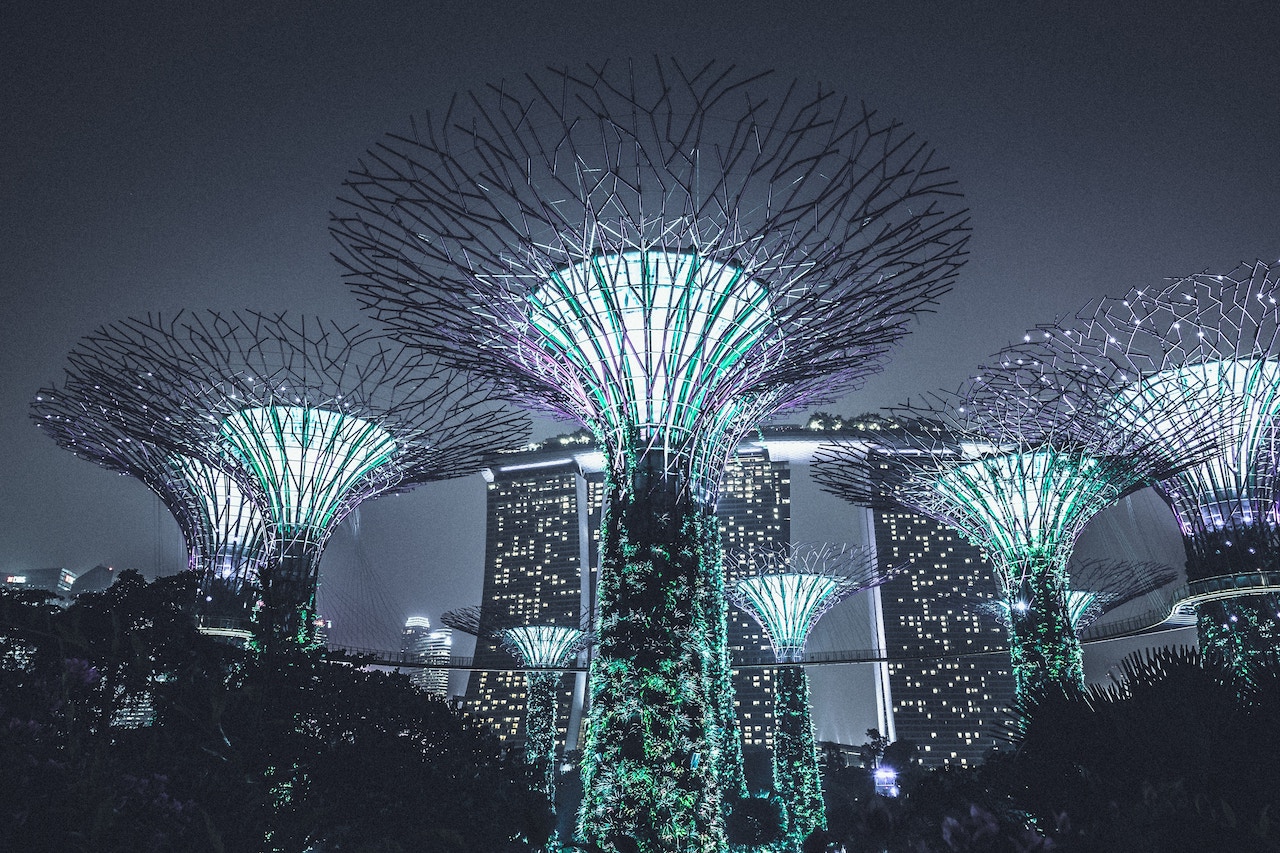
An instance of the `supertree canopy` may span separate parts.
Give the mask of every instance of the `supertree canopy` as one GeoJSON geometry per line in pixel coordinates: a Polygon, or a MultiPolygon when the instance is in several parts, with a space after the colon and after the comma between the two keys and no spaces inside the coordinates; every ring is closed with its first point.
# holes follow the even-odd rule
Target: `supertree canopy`
{"type": "Polygon", "coordinates": [[[894,410],[898,419],[915,423],[893,444],[848,441],[819,449],[814,476],[825,489],[848,500],[873,507],[902,506],[950,525],[991,556],[1001,597],[1010,603],[1009,642],[1016,691],[1023,696],[1054,686],[1083,687],[1082,649],[1071,617],[1068,565],[1077,536],[1096,514],[1127,493],[1147,485],[1215,449],[1212,430],[1201,430],[1199,442],[1186,449],[1201,456],[1168,455],[1161,441],[1112,416],[1094,392],[1092,373],[1057,373],[1040,363],[1014,361],[984,371],[956,393],[933,395],[917,405],[894,410]]]}
{"type": "Polygon", "coordinates": [[[367,305],[407,341],[501,382],[510,396],[587,426],[605,451],[609,481],[599,588],[600,639],[593,675],[580,828],[585,840],[613,849],[613,837],[632,837],[643,850],[723,850],[722,789],[741,789],[724,634],[723,580],[712,514],[725,461],[744,433],[771,414],[850,387],[878,368],[912,315],[946,290],[963,260],[967,231],[952,183],[927,148],[897,126],[818,87],[782,87],[713,62],[696,70],[659,60],[648,70],[621,66],[546,73],[470,95],[405,135],[388,136],[349,177],[347,205],[332,224],[353,284],[367,305]]]}
{"type": "Polygon", "coordinates": [[[31,415],[36,424],[59,445],[85,460],[141,481],[157,495],[175,519],[183,535],[188,553],[188,568],[200,577],[195,607],[208,631],[247,623],[257,599],[258,573],[267,556],[268,541],[261,511],[229,474],[195,457],[182,455],[130,436],[129,413],[117,407],[109,395],[91,393],[102,389],[79,389],[73,394],[51,387],[40,390],[32,404],[31,415]]]}
{"type": "MultiPolygon", "coordinates": [[[[1243,264],[1228,275],[1193,275],[1154,289],[1138,288],[1119,298],[1101,300],[1066,322],[1041,328],[1021,350],[1022,357],[1042,359],[1059,369],[1089,370],[1106,379],[1114,419],[1128,423],[1176,453],[1200,440],[1200,429],[1187,428],[1194,416],[1211,416],[1221,437],[1221,450],[1157,484],[1177,516],[1187,555],[1188,581],[1280,568],[1280,519],[1276,516],[1280,489],[1280,315],[1276,301],[1280,284],[1280,264],[1243,264]]],[[[1245,595],[1200,603],[1197,616],[1201,650],[1224,657],[1244,673],[1255,658],[1272,653],[1280,642],[1280,602],[1274,594],[1245,595]]]]}
{"type": "MultiPolygon", "coordinates": [[[[1178,577],[1178,572],[1170,566],[1154,562],[1091,558],[1072,562],[1069,573],[1071,587],[1067,594],[1067,609],[1071,624],[1077,635],[1106,613],[1171,583],[1178,577]]],[[[1020,600],[997,599],[978,604],[977,609],[1009,627],[1011,611],[1024,610],[1030,604],[1020,600]]]]}
{"type": "Polygon", "coordinates": [[[735,581],[725,590],[730,601],[757,621],[767,633],[779,664],[775,690],[773,768],[774,788],[787,808],[787,834],[795,850],[813,830],[826,827],[819,766],[811,715],[809,682],[804,667],[800,665],[808,635],[822,615],[845,598],[888,581],[907,567],[879,568],[874,548],[799,543],[733,555],[729,558],[736,566],[735,581]]]}
{"type": "Polygon", "coordinates": [[[526,757],[553,806],[555,801],[556,729],[558,716],[557,697],[563,669],[577,653],[588,646],[595,637],[585,628],[547,624],[525,625],[514,615],[484,611],[478,607],[466,607],[447,612],[442,617],[442,622],[452,628],[498,642],[521,666],[529,670],[526,675],[525,744],[526,757]]]}
{"type": "Polygon", "coordinates": [[[369,330],[313,319],[251,313],[223,315],[212,313],[124,320],[87,335],[72,353],[65,392],[111,405],[113,411],[130,413],[119,421],[131,438],[225,471],[261,509],[273,555],[259,573],[266,636],[306,636],[312,623],[320,557],[329,536],[343,517],[362,501],[379,494],[475,471],[489,452],[514,445],[527,431],[527,418],[487,401],[487,384],[452,371],[369,330]]]}

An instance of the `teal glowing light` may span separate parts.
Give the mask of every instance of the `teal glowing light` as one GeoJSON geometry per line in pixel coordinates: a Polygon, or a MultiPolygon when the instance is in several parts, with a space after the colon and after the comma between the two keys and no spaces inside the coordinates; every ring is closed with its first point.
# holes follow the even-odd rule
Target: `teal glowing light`
{"type": "Polygon", "coordinates": [[[1221,452],[1191,466],[1168,481],[1165,489],[1185,533],[1265,522],[1276,525],[1276,503],[1280,495],[1280,474],[1276,455],[1280,448],[1280,363],[1272,357],[1208,361],[1167,369],[1133,381],[1117,394],[1117,417],[1129,419],[1153,439],[1175,447],[1185,441],[1186,425],[1211,415],[1223,434],[1221,452]],[[1163,401],[1160,408],[1150,406],[1152,400],[1163,401]]]}
{"type": "Polygon", "coordinates": [[[772,317],[767,290],[738,267],[686,252],[634,250],[596,256],[548,273],[548,283],[528,296],[528,321],[540,334],[536,354],[528,354],[531,368],[550,359],[563,367],[565,384],[595,422],[622,447],[637,440],[666,449],[683,449],[712,423],[716,432],[743,426],[736,422],[753,412],[741,396],[771,369],[779,354],[773,345],[779,332],[772,317]]]}
{"type": "MultiPolygon", "coordinates": [[[[1070,590],[1066,596],[1066,609],[1070,623],[1077,635],[1100,616],[1107,608],[1107,604],[1114,596],[1105,593],[1070,590]]],[[[982,608],[1007,627],[1011,622],[1011,609],[1023,613],[1035,608],[1035,602],[1019,599],[1012,602],[998,599],[983,603],[982,608]]]]}
{"type": "Polygon", "coordinates": [[[951,519],[973,542],[986,550],[1011,573],[1002,579],[1007,594],[1021,577],[1015,566],[1030,555],[1053,555],[1055,563],[1065,565],[1077,535],[1092,517],[1134,485],[1128,477],[1117,476],[1116,465],[1096,459],[1079,450],[1045,447],[1031,451],[1000,454],[944,466],[932,476],[933,491],[946,508],[941,514],[951,519]]]}
{"type": "Polygon", "coordinates": [[[303,539],[315,543],[322,542],[337,521],[353,506],[352,497],[363,497],[367,491],[358,488],[392,457],[397,445],[393,435],[375,422],[335,411],[295,406],[272,406],[241,409],[224,418],[220,433],[232,452],[252,471],[263,494],[271,522],[278,534],[288,539],[303,539]]]}
{"type": "Polygon", "coordinates": [[[821,614],[830,606],[832,597],[841,591],[841,584],[831,577],[823,575],[790,573],[749,577],[738,580],[736,586],[739,596],[752,604],[751,612],[764,626],[779,662],[797,661],[802,655],[809,632],[821,614]]]}
{"type": "Polygon", "coordinates": [[[498,633],[501,643],[526,667],[555,668],[565,666],[569,657],[578,651],[584,638],[584,632],[576,628],[547,625],[534,625],[502,629],[498,633]]]}

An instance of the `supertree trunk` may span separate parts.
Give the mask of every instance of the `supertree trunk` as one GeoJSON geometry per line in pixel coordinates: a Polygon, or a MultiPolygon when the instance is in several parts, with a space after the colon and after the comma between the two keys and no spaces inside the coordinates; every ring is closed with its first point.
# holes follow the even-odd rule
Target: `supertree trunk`
{"type": "Polygon", "coordinates": [[[708,638],[710,670],[709,679],[716,728],[720,737],[719,758],[716,771],[722,795],[727,800],[747,796],[740,734],[737,723],[735,700],[727,637],[728,605],[725,593],[724,569],[718,520],[713,513],[707,513],[703,518],[706,568],[704,575],[708,588],[705,598],[709,611],[708,638]]]}
{"type": "Polygon", "coordinates": [[[641,853],[723,853],[725,846],[721,793],[717,777],[720,744],[715,701],[710,697],[710,614],[716,610],[705,601],[714,585],[708,582],[704,547],[707,509],[696,504],[674,477],[663,476],[661,460],[653,453],[631,469],[624,483],[610,473],[609,498],[602,523],[597,654],[591,670],[591,708],[585,751],[594,758],[583,768],[584,795],[578,818],[581,838],[614,852],[618,838],[633,839],[641,853]]]}
{"type": "Polygon", "coordinates": [[[1084,687],[1082,648],[1070,616],[1065,574],[1049,555],[1031,555],[1021,568],[1025,579],[1010,591],[1009,635],[1011,660],[1017,697],[1030,697],[1050,689],[1075,689],[1084,687]]]}
{"type": "Polygon", "coordinates": [[[775,691],[773,768],[774,788],[787,807],[787,833],[793,850],[798,850],[806,837],[815,830],[826,827],[824,802],[811,714],[809,680],[803,667],[791,665],[778,667],[775,691]]]}
{"type": "Polygon", "coordinates": [[[315,602],[319,559],[320,555],[312,544],[301,539],[283,545],[283,550],[263,567],[260,578],[263,607],[257,616],[256,629],[260,646],[265,650],[275,649],[281,644],[292,644],[306,648],[312,646],[315,640],[315,602]]]}
{"type": "Polygon", "coordinates": [[[555,755],[557,711],[557,701],[562,673],[557,672],[537,672],[526,675],[525,749],[527,761],[534,770],[535,777],[553,805],[555,801],[555,755]]]}

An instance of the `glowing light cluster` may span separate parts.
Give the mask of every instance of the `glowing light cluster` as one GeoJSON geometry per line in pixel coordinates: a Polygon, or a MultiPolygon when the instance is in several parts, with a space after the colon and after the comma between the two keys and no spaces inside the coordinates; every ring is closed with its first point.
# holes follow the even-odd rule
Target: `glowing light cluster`
{"type": "MultiPolygon", "coordinates": [[[[332,411],[293,406],[247,407],[225,417],[220,431],[229,448],[253,474],[269,508],[270,518],[284,540],[302,538],[321,543],[353,503],[352,497],[396,452],[396,442],[391,433],[373,421],[332,411]]],[[[392,483],[379,483],[383,489],[392,483]]]]}
{"type": "Polygon", "coordinates": [[[811,627],[839,587],[830,577],[787,573],[775,575],[741,579],[736,584],[739,595],[753,603],[752,611],[765,627],[779,661],[788,661],[800,658],[811,627]]]}

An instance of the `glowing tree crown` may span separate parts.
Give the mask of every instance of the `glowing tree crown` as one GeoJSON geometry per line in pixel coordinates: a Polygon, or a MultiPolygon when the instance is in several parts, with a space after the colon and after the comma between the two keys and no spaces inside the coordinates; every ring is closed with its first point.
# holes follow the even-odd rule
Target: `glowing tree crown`
{"type": "Polygon", "coordinates": [[[1171,457],[1160,440],[1135,426],[1136,420],[1111,418],[1109,398],[1096,392],[1094,375],[1084,372],[1055,373],[1044,362],[1007,357],[1003,365],[986,369],[956,393],[931,395],[919,404],[892,410],[898,419],[915,425],[889,443],[860,441],[831,444],[819,450],[813,471],[822,488],[853,502],[871,506],[903,506],[950,525],[992,556],[1004,597],[1013,598],[1030,565],[1050,564],[1064,571],[1076,538],[1091,518],[1119,498],[1213,452],[1217,436],[1207,426],[1182,454],[1171,457]]]}
{"type": "Polygon", "coordinates": [[[252,581],[265,554],[266,542],[263,518],[257,506],[229,474],[201,460],[161,448],[131,436],[131,421],[149,422],[150,415],[134,414],[118,407],[108,394],[100,394],[101,388],[80,388],[74,394],[50,387],[38,392],[30,413],[36,424],[60,446],[83,459],[141,481],[157,495],[176,520],[187,544],[190,569],[211,571],[225,579],[233,575],[252,581]]]}
{"type": "Polygon", "coordinates": [[[805,95],[713,63],[696,70],[658,60],[651,72],[622,66],[548,73],[475,94],[415,127],[411,135],[388,136],[350,176],[345,208],[332,225],[360,298],[406,339],[458,365],[499,379],[510,395],[585,425],[601,437],[616,473],[651,450],[705,498],[714,494],[723,463],[743,432],[771,413],[850,387],[878,368],[911,316],[947,289],[963,260],[967,231],[952,186],[926,146],[821,88],[805,95]]]}
{"type": "Polygon", "coordinates": [[[483,610],[478,607],[467,607],[448,611],[440,619],[447,626],[479,637],[496,641],[514,657],[523,667],[552,669],[564,667],[573,656],[593,642],[594,636],[584,627],[543,624],[533,625],[524,624],[514,615],[483,610]]]}
{"type": "Polygon", "coordinates": [[[801,660],[810,631],[825,612],[847,597],[885,582],[904,570],[906,566],[883,570],[878,567],[874,549],[799,543],[742,554],[730,559],[737,579],[727,585],[726,596],[738,607],[752,616],[764,628],[779,663],[801,660]]]}
{"type": "Polygon", "coordinates": [[[105,327],[86,337],[72,354],[67,389],[110,399],[113,407],[138,413],[126,426],[133,437],[225,470],[260,503],[280,548],[296,542],[317,550],[344,515],[369,496],[427,481],[471,473],[492,451],[514,445],[527,429],[527,419],[488,402],[487,386],[396,345],[372,331],[320,320],[251,313],[224,315],[211,312],[128,320],[105,327]]]}
{"type": "Polygon", "coordinates": [[[1203,430],[1194,426],[1211,416],[1219,433],[1220,452],[1191,464],[1161,484],[1187,534],[1261,522],[1276,525],[1276,504],[1280,496],[1280,438],[1280,311],[1277,307],[1278,265],[1246,264],[1225,276],[1203,274],[1176,280],[1161,290],[1135,289],[1121,298],[1101,300],[1066,323],[1043,327],[1019,350],[1028,358],[1041,359],[1060,370],[1091,371],[1107,380],[1114,392],[1113,416],[1163,443],[1172,456],[1199,442],[1203,430]]]}

